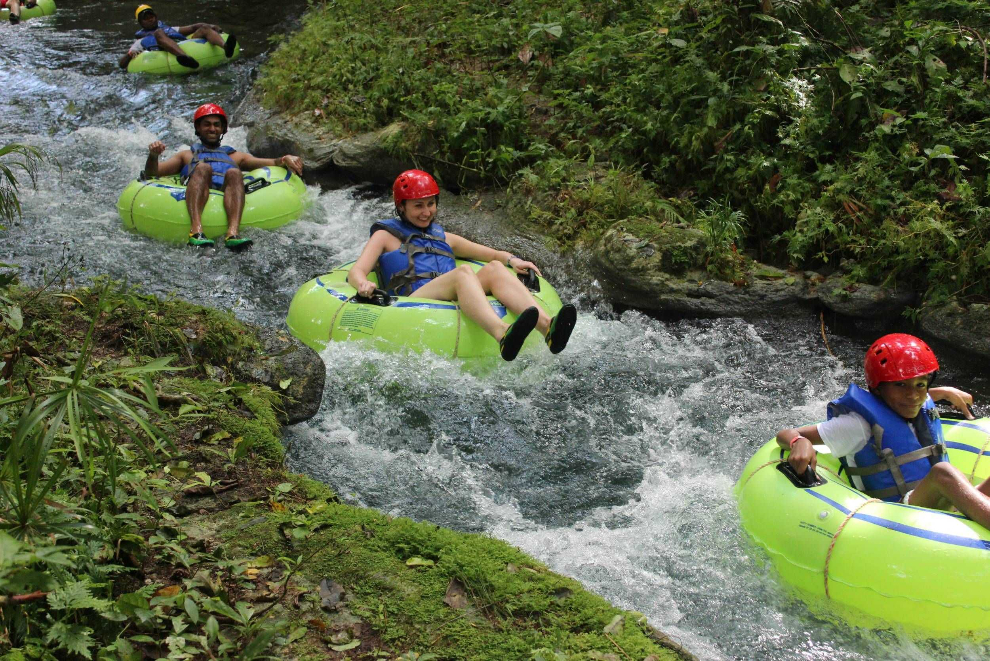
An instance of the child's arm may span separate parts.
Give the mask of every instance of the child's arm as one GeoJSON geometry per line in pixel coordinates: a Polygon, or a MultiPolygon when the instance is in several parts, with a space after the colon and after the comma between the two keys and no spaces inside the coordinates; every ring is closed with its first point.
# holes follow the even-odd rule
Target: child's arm
{"type": "Polygon", "coordinates": [[[789,428],[779,431],[775,437],[780,448],[789,449],[788,463],[800,474],[804,473],[809,465],[815,470],[817,463],[817,453],[813,446],[822,442],[816,425],[810,425],[797,428],[789,428]]]}
{"type": "Polygon", "coordinates": [[[957,410],[963,413],[967,419],[973,420],[976,417],[970,411],[969,406],[973,404],[973,398],[971,394],[953,387],[945,386],[930,388],[928,392],[933,401],[947,401],[957,410]]]}

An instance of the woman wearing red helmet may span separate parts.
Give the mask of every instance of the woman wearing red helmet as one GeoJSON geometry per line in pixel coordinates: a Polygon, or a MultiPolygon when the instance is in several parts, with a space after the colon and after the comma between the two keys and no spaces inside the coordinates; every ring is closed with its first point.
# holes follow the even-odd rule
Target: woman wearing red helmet
{"type": "Polygon", "coordinates": [[[947,461],[941,423],[933,401],[945,400],[973,420],[969,407],[973,400],[970,394],[951,387],[931,387],[938,368],[938,362],[929,346],[917,337],[896,332],[874,341],[866,353],[864,365],[868,391],[852,383],[845,394],[828,405],[828,421],[819,424],[781,430],[777,435],[778,445],[790,451],[788,462],[799,474],[816,465],[815,445],[824,445],[841,461],[844,472],[853,486],[874,498],[935,509],[947,509],[953,506],[974,521],[990,530],[990,479],[974,487],[962,472],[947,461]]]}
{"type": "Polygon", "coordinates": [[[163,142],[157,140],[149,145],[149,153],[145,167],[145,175],[151,178],[182,173],[186,186],[185,202],[190,218],[189,246],[214,247],[214,241],[203,234],[201,218],[211,189],[223,191],[228,224],[224,245],[234,250],[242,250],[250,247],[252,240],[238,235],[245,199],[243,171],[272,166],[285,167],[301,177],[303,162],[298,156],[287,155],[274,159],[259,158],[220,144],[228,128],[226,112],[218,105],[210,103],[199,106],[194,115],[194,128],[199,143],[159,163],[158,158],[167,149],[163,142]]]}
{"type": "Polygon", "coordinates": [[[499,342],[501,357],[513,361],[530,331],[536,328],[544,335],[551,352],[558,353],[564,349],[576,321],[576,311],[573,305],[566,305],[551,319],[516,276],[529,270],[542,275],[536,265],[504,251],[496,250],[445,231],[435,222],[440,188],[428,173],[418,170],[409,170],[399,175],[393,185],[393,196],[397,217],[375,223],[371,229],[371,237],[348,275],[348,282],[363,296],[370,296],[377,286],[366,278],[370,272],[377,269],[382,282],[381,287],[394,295],[411,295],[414,291],[417,297],[456,301],[464,313],[499,342]],[[489,294],[493,295],[509,310],[519,316],[511,326],[497,315],[487,300],[489,294]],[[468,265],[456,266],[455,257],[487,262],[477,273],[468,265]]]}

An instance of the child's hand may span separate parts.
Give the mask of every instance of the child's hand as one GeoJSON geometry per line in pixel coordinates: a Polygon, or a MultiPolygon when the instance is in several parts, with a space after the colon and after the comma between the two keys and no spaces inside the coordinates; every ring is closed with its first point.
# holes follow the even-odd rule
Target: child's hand
{"type": "Polygon", "coordinates": [[[968,407],[973,404],[973,398],[971,394],[956,388],[946,386],[944,387],[938,387],[929,389],[929,394],[934,401],[946,401],[952,405],[955,409],[963,413],[967,419],[971,420],[976,419],[968,407]]]}
{"type": "Polygon", "coordinates": [[[794,443],[788,458],[788,462],[800,476],[804,474],[810,464],[813,471],[817,466],[817,454],[811,441],[802,436],[794,443]]]}

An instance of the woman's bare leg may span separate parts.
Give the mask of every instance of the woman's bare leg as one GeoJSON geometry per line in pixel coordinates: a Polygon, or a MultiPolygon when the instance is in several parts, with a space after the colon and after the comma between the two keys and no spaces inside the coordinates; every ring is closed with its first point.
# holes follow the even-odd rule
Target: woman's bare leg
{"type": "MultiPolygon", "coordinates": [[[[439,276],[414,292],[415,297],[431,298],[441,300],[457,301],[466,316],[476,322],[485,331],[497,340],[502,338],[509,326],[495,312],[487,299],[487,295],[478,277],[469,265],[461,265],[452,271],[439,276]]],[[[512,312],[517,311],[506,305],[512,312]]]]}
{"type": "Polygon", "coordinates": [[[477,277],[485,292],[494,296],[509,310],[517,315],[527,308],[536,306],[539,312],[539,318],[537,322],[537,330],[545,336],[550,327],[551,319],[529,290],[517,277],[515,271],[509,269],[498,262],[490,262],[477,272],[477,277]]]}

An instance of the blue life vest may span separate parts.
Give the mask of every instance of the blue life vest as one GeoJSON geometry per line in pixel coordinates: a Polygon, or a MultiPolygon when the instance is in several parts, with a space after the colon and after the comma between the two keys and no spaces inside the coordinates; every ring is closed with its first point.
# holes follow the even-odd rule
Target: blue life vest
{"type": "Polygon", "coordinates": [[[917,417],[910,423],[891,409],[878,397],[852,383],[845,394],[828,405],[828,419],[851,412],[857,413],[866,419],[872,430],[872,439],[851,458],[841,456],[840,460],[853,485],[871,497],[897,502],[924,478],[935,463],[947,460],[939,415],[932,399],[928,397],[917,417]],[[860,478],[854,483],[853,477],[860,478]]]}
{"type": "Polygon", "coordinates": [[[222,189],[226,172],[231,169],[238,167],[229,155],[237,151],[229,146],[221,146],[214,148],[210,148],[201,143],[191,146],[193,156],[189,164],[184,165],[180,173],[183,183],[187,182],[197,164],[203,162],[209,164],[213,171],[211,185],[214,189],[222,189]]]}
{"type": "Polygon", "coordinates": [[[159,20],[155,28],[149,29],[140,29],[134,34],[137,38],[142,40],[142,45],[149,50],[156,50],[158,47],[157,42],[154,38],[154,32],[160,29],[169,37],[175,41],[184,41],[187,37],[174,28],[166,24],[159,20]]]}
{"type": "Polygon", "coordinates": [[[390,295],[410,295],[417,289],[433,279],[456,268],[455,258],[449,245],[445,240],[445,231],[436,223],[432,223],[425,229],[418,228],[407,222],[398,218],[377,221],[370,229],[371,235],[380,230],[385,230],[400,240],[402,244],[399,249],[383,253],[379,258],[378,271],[380,287],[388,291],[390,295]]]}

